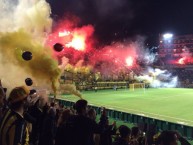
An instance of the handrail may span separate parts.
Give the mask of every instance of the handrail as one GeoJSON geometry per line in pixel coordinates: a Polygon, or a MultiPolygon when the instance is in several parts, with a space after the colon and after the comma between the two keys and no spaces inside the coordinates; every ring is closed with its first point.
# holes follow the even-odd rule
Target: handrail
{"type": "MultiPolygon", "coordinates": [[[[166,130],[176,130],[178,131],[185,137],[192,140],[193,138],[193,127],[185,125],[172,122],[165,121],[149,117],[137,114],[134,114],[125,112],[112,109],[108,108],[106,108],[108,113],[108,116],[111,118],[122,121],[130,123],[140,124],[147,125],[155,125],[157,129],[157,131],[166,130]]],[[[64,106],[71,107],[76,103],[68,100],[57,99],[59,102],[60,103],[64,105],[64,106]]],[[[101,114],[101,106],[95,106],[90,104],[88,106],[94,109],[98,113],[96,114],[101,114]]]]}

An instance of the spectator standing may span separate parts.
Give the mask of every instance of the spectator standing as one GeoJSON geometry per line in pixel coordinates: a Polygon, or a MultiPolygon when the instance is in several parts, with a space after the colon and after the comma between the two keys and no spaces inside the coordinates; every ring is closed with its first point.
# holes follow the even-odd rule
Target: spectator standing
{"type": "Polygon", "coordinates": [[[91,137],[93,133],[97,133],[101,132],[101,129],[97,123],[93,120],[87,117],[87,101],[82,99],[77,101],[75,106],[77,113],[77,115],[72,116],[67,123],[68,123],[71,128],[69,133],[69,137],[70,136],[72,137],[68,139],[70,145],[89,145],[90,137],[91,137]]]}
{"type": "Polygon", "coordinates": [[[111,125],[109,125],[109,121],[107,116],[107,112],[105,108],[103,108],[102,113],[99,124],[102,129],[103,127],[103,131],[100,135],[100,143],[98,144],[103,145],[111,145],[112,143],[112,135],[115,135],[116,133],[116,122],[115,122],[111,125]]]}
{"type": "Polygon", "coordinates": [[[167,131],[163,131],[158,138],[158,140],[157,144],[160,145],[178,145],[178,140],[180,141],[181,145],[191,145],[186,139],[181,136],[178,132],[174,131],[166,130],[167,131]]]}
{"type": "Polygon", "coordinates": [[[68,139],[70,136],[68,137],[70,130],[70,124],[67,124],[68,119],[69,119],[72,114],[70,110],[69,109],[65,109],[61,114],[59,118],[58,122],[55,141],[55,145],[69,145],[68,139]]]}
{"type": "Polygon", "coordinates": [[[45,115],[43,119],[42,127],[40,135],[39,144],[40,145],[54,145],[55,132],[56,126],[55,118],[56,116],[56,112],[54,108],[54,106],[52,106],[45,115]]]}
{"type": "Polygon", "coordinates": [[[0,121],[3,116],[4,112],[4,104],[5,106],[4,102],[5,98],[5,93],[3,87],[0,86],[0,121]]]}
{"type": "Polygon", "coordinates": [[[123,125],[122,124],[119,128],[120,137],[117,137],[119,138],[114,141],[116,142],[113,142],[113,145],[129,145],[129,139],[131,131],[127,126],[123,125]]]}
{"type": "Polygon", "coordinates": [[[3,117],[0,124],[0,144],[3,145],[27,145],[29,142],[29,136],[28,132],[27,123],[23,116],[25,106],[27,99],[28,94],[29,96],[29,90],[26,89],[28,88],[22,87],[17,87],[12,90],[8,99],[8,102],[10,106],[10,109],[8,110],[7,111],[3,117]]]}
{"type": "MultiPolygon", "coordinates": [[[[92,145],[99,145],[100,137],[100,135],[95,133],[96,134],[91,134],[89,144],[92,145]]],[[[87,114],[89,118],[95,121],[96,119],[96,111],[92,108],[89,109],[87,114]]]]}
{"type": "Polygon", "coordinates": [[[139,141],[140,131],[138,127],[132,127],[131,132],[131,137],[130,144],[133,145],[139,145],[140,144],[139,141]]]}

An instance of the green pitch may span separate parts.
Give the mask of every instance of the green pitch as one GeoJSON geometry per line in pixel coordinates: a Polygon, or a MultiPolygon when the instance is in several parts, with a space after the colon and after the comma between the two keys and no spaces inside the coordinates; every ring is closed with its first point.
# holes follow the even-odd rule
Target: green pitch
{"type": "MultiPolygon", "coordinates": [[[[172,122],[188,125],[193,126],[193,89],[171,88],[157,88],[155,89],[145,89],[147,90],[139,89],[134,91],[130,91],[127,89],[122,89],[117,91],[111,90],[98,90],[97,92],[91,91],[86,91],[82,92],[83,98],[87,100],[88,100],[89,104],[98,106],[102,106],[111,109],[113,109],[130,113],[151,117],[162,120],[172,122]]],[[[64,95],[60,97],[62,98],[61,99],[72,101],[77,101],[79,98],[75,96],[71,95],[64,95]]]]}

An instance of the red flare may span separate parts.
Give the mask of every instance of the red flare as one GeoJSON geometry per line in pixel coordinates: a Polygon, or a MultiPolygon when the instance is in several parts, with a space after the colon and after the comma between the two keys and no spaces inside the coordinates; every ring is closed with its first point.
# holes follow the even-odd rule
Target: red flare
{"type": "Polygon", "coordinates": [[[186,57],[182,57],[184,58],[180,58],[178,61],[179,64],[185,64],[185,61],[186,57]]]}
{"type": "Polygon", "coordinates": [[[133,64],[133,58],[132,57],[128,57],[127,56],[126,61],[127,66],[132,66],[133,64]]]}

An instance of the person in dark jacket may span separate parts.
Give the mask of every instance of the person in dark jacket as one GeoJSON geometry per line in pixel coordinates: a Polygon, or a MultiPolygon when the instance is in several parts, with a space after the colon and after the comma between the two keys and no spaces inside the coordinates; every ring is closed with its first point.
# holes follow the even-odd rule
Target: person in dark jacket
{"type": "Polygon", "coordinates": [[[54,145],[55,130],[56,126],[55,121],[55,115],[56,115],[54,111],[51,109],[49,109],[48,113],[45,115],[42,123],[42,126],[40,134],[39,145],[54,145]]]}
{"type": "MultiPolygon", "coordinates": [[[[98,143],[99,143],[99,134],[93,134],[95,133],[91,134],[89,143],[90,145],[94,145],[98,143]]],[[[87,114],[88,118],[92,119],[94,122],[96,119],[96,111],[92,108],[89,109],[87,114]]]]}
{"type": "Polygon", "coordinates": [[[191,145],[186,139],[181,136],[178,132],[169,130],[166,130],[162,132],[158,138],[157,143],[157,145],[178,145],[178,140],[180,141],[181,145],[191,145]]]}
{"type": "Polygon", "coordinates": [[[100,120],[99,124],[100,126],[103,130],[103,131],[100,135],[100,140],[99,144],[102,145],[111,145],[112,143],[112,135],[115,135],[116,133],[116,122],[115,122],[111,125],[109,125],[109,121],[107,116],[107,112],[105,108],[103,108],[101,118],[100,116],[100,120]]]}
{"type": "Polygon", "coordinates": [[[119,128],[120,137],[117,138],[119,139],[116,139],[113,143],[113,145],[129,145],[129,139],[131,131],[127,126],[123,125],[122,124],[119,128]]]}
{"type": "Polygon", "coordinates": [[[76,102],[75,106],[77,113],[77,115],[74,115],[70,117],[66,124],[67,124],[65,128],[64,126],[64,130],[66,130],[66,133],[64,133],[63,140],[65,140],[65,143],[69,145],[89,145],[90,137],[94,133],[102,132],[101,129],[97,123],[93,120],[87,117],[87,101],[82,99],[76,102]],[[66,135],[67,133],[67,137],[66,135]]]}
{"type": "Polygon", "coordinates": [[[30,106],[27,113],[32,117],[34,118],[34,121],[30,122],[32,123],[32,132],[30,137],[30,141],[33,145],[37,145],[39,139],[40,131],[41,126],[40,125],[41,117],[43,114],[42,110],[40,109],[38,105],[39,101],[39,99],[34,105],[30,106]]]}
{"type": "Polygon", "coordinates": [[[72,114],[70,110],[69,109],[65,109],[61,114],[59,117],[57,125],[58,126],[57,128],[55,140],[55,145],[68,145],[68,143],[66,139],[64,139],[69,137],[66,137],[70,134],[67,132],[70,132],[70,124],[67,124],[68,119],[69,119],[72,114]]]}
{"type": "Polygon", "coordinates": [[[3,88],[3,87],[0,86],[0,121],[1,119],[2,118],[5,111],[4,110],[5,105],[5,101],[4,101],[6,96],[5,92],[3,88]]]}

